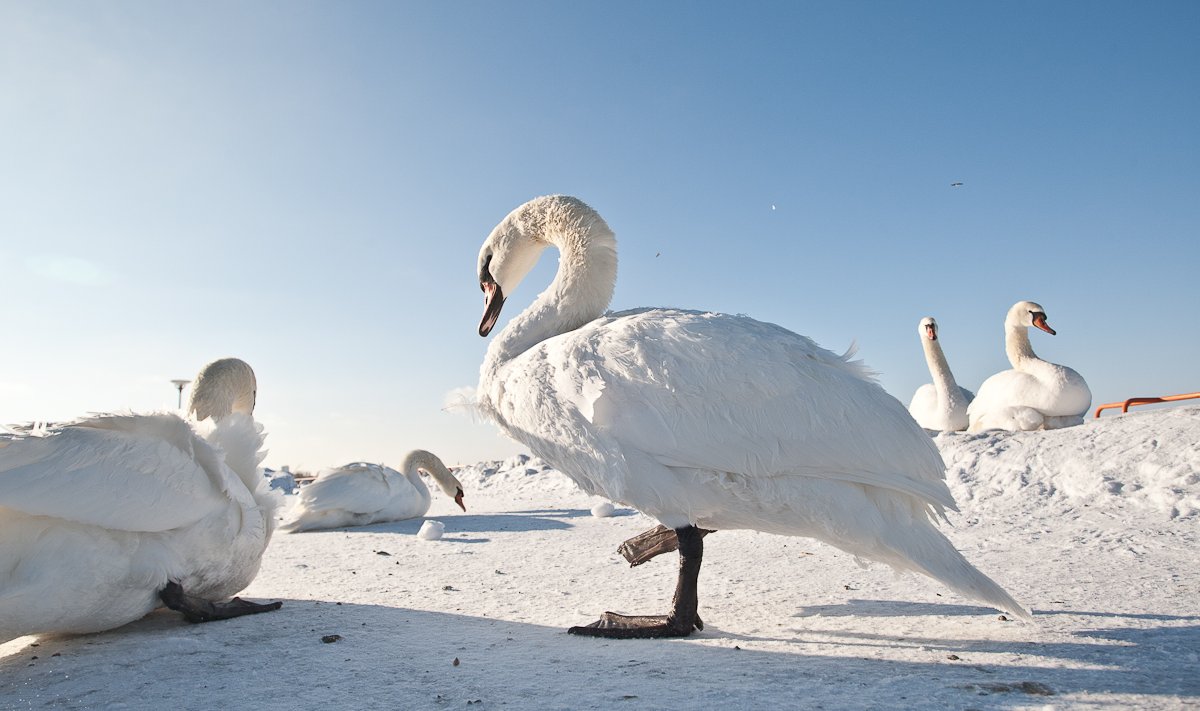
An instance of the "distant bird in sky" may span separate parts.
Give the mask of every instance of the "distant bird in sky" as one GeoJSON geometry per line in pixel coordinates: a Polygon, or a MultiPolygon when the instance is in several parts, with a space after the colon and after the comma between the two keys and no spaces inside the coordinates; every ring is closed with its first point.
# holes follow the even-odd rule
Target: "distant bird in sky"
{"type": "Polygon", "coordinates": [[[961,182],[952,182],[950,187],[959,187],[963,185],[963,183],[961,182]]]}

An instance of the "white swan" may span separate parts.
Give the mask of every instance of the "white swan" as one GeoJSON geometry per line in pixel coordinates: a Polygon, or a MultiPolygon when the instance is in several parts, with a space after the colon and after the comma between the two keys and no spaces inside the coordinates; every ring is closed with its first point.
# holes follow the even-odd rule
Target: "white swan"
{"type": "Polygon", "coordinates": [[[424,450],[413,450],[406,455],[402,465],[403,474],[383,465],[360,462],[321,472],[315,481],[301,489],[293,520],[285,527],[291,532],[365,525],[371,523],[404,520],[424,516],[431,504],[430,491],[420,477],[421,472],[426,473],[465,511],[461,484],[436,455],[424,450]]]}
{"type": "Polygon", "coordinates": [[[486,336],[496,323],[505,298],[531,269],[546,246],[560,249],[560,267],[552,284],[491,343],[481,367],[477,406],[507,434],[568,475],[584,490],[639,509],[675,530],[682,563],[672,613],[665,617],[626,617],[607,613],[600,621],[570,632],[609,637],[682,636],[699,627],[696,582],[701,560],[703,529],[744,528],[817,538],[856,555],[928,575],[963,594],[1026,617],[1027,613],[1002,589],[968,563],[933,525],[933,517],[954,506],[937,448],[899,403],[876,384],[863,366],[783,328],[744,317],[668,309],[643,309],[602,315],[614,291],[617,261],[615,237],[602,218],[577,198],[553,196],[534,199],[513,211],[492,231],[480,250],[478,269],[486,306],[478,333],[486,336]]]}
{"type": "Polygon", "coordinates": [[[0,640],[35,633],[78,633],[105,630],[134,621],[164,603],[194,623],[277,609],[281,603],[218,602],[246,587],[255,576],[272,530],[274,497],[257,469],[263,437],[252,416],[256,393],[254,372],[241,360],[225,359],[208,364],[195,380],[189,411],[207,422],[190,423],[174,414],[102,415],[51,428],[27,429],[5,437],[0,453],[0,640]]]}
{"type": "Polygon", "coordinates": [[[918,329],[927,363],[933,382],[920,386],[913,395],[908,408],[911,415],[923,428],[938,431],[964,431],[968,425],[967,407],[975,395],[969,391],[957,385],[940,344],[937,321],[932,317],[925,317],[919,323],[918,329]]]}
{"type": "Polygon", "coordinates": [[[1010,308],[1005,319],[1005,336],[1006,352],[1013,369],[1000,372],[985,380],[968,409],[970,432],[990,429],[1021,430],[1052,429],[1082,424],[1091,403],[1091,392],[1084,378],[1072,368],[1044,361],[1036,356],[1029,341],[1028,328],[1034,326],[1052,335],[1057,333],[1048,325],[1044,308],[1035,302],[1021,301],[1010,308]]]}

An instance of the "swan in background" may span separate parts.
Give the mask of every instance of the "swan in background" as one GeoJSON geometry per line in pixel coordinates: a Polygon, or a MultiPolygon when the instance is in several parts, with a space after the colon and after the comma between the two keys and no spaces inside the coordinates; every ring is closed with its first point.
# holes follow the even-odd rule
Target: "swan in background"
{"type": "Polygon", "coordinates": [[[321,472],[313,482],[301,489],[293,521],[284,527],[291,532],[365,525],[371,523],[404,520],[424,516],[431,504],[431,493],[419,475],[423,472],[431,476],[441,489],[465,511],[461,484],[436,455],[424,450],[413,450],[406,455],[402,465],[403,474],[383,465],[359,462],[321,472]]]}
{"type": "Polygon", "coordinates": [[[629,617],[611,613],[571,633],[620,638],[686,636],[699,627],[697,582],[706,529],[741,528],[817,538],[853,554],[933,577],[958,592],[1027,618],[1028,614],[1002,588],[972,566],[934,526],[935,518],[954,506],[937,448],[901,405],[875,382],[865,367],[781,327],[744,317],[670,309],[641,309],[603,315],[615,287],[617,260],[615,236],[600,215],[577,198],[549,195],[519,206],[496,226],[479,250],[478,273],[486,304],[478,332],[485,337],[496,324],[506,297],[530,271],[547,245],[560,249],[559,269],[553,283],[490,344],[481,368],[476,405],[507,434],[572,478],[584,490],[639,509],[673,530],[682,563],[669,616],[629,617]]]}
{"type": "Polygon", "coordinates": [[[1018,430],[1054,429],[1082,424],[1091,403],[1091,392],[1084,378],[1072,368],[1044,361],[1036,356],[1029,341],[1028,327],[1036,327],[1052,335],[1057,334],[1048,324],[1044,307],[1030,301],[1020,301],[1010,308],[1005,319],[1005,338],[1006,352],[1013,369],[1000,372],[985,380],[968,409],[970,431],[975,432],[990,429],[1018,430]]]}
{"type": "Polygon", "coordinates": [[[939,431],[964,431],[968,425],[967,407],[975,395],[969,391],[958,386],[950,369],[939,340],[937,321],[932,317],[925,317],[919,323],[918,330],[933,383],[923,385],[917,389],[912,398],[908,410],[918,424],[925,429],[939,431]]]}
{"type": "Polygon", "coordinates": [[[281,603],[256,604],[238,599],[221,602],[251,583],[271,535],[275,498],[258,469],[264,435],[252,417],[257,392],[251,366],[235,358],[210,362],[196,378],[189,407],[191,422],[169,413],[92,416],[67,425],[22,429],[4,437],[0,453],[0,640],[28,634],[97,632],[135,621],[164,603],[195,623],[279,609],[281,603]]]}

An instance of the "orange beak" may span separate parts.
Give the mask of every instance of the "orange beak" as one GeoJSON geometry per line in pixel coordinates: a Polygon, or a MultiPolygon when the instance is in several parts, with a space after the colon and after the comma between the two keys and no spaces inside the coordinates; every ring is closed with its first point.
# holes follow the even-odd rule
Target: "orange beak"
{"type": "Polygon", "coordinates": [[[466,509],[465,505],[463,501],[464,494],[461,488],[459,488],[454,499],[455,502],[465,513],[466,509]]]}
{"type": "Polygon", "coordinates": [[[1038,328],[1052,335],[1056,335],[1056,331],[1051,328],[1046,322],[1046,316],[1043,314],[1035,314],[1033,317],[1033,324],[1038,328]]]}

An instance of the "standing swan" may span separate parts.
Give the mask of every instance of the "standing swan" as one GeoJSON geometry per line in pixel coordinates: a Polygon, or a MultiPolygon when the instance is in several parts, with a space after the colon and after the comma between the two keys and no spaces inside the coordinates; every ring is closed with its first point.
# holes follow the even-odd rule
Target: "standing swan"
{"type": "Polygon", "coordinates": [[[699,627],[697,583],[705,529],[742,528],[818,538],[851,553],[931,576],[957,591],[1022,616],[1028,614],[995,583],[971,566],[934,527],[933,518],[954,506],[938,450],[900,404],[873,381],[864,367],[780,327],[744,317],[670,309],[641,309],[602,316],[614,291],[617,262],[615,237],[600,215],[576,198],[550,195],[522,204],[495,227],[480,250],[478,268],[486,305],[478,333],[485,337],[496,324],[506,295],[525,277],[547,245],[560,249],[560,267],[552,284],[491,343],[481,367],[477,404],[504,432],[568,475],[584,490],[642,510],[675,531],[681,563],[672,611],[664,617],[627,617],[611,613],[571,633],[617,638],[686,636],[699,627]]]}
{"type": "Polygon", "coordinates": [[[1006,352],[1013,369],[999,372],[985,380],[968,409],[971,432],[989,429],[1018,430],[1054,429],[1082,424],[1091,403],[1090,389],[1081,375],[1071,368],[1042,360],[1036,356],[1029,341],[1028,328],[1034,326],[1052,335],[1057,333],[1048,325],[1044,307],[1029,301],[1017,302],[1008,312],[1005,320],[1006,352]]]}
{"type": "Polygon", "coordinates": [[[225,359],[209,363],[196,378],[188,411],[197,418],[192,424],[174,414],[98,415],[44,431],[30,430],[3,438],[0,448],[0,640],[34,633],[83,633],[110,629],[141,618],[161,604],[183,613],[190,622],[202,622],[279,609],[281,603],[220,602],[247,586],[255,576],[272,530],[274,499],[257,467],[264,437],[252,417],[256,394],[255,374],[243,360],[225,359]]]}
{"type": "Polygon", "coordinates": [[[404,474],[383,465],[359,462],[322,472],[312,483],[301,489],[295,519],[285,527],[291,532],[365,525],[372,523],[403,520],[425,516],[431,504],[430,491],[420,477],[421,471],[431,476],[443,491],[465,511],[461,484],[436,455],[424,450],[413,450],[406,455],[401,468],[404,474]]]}
{"type": "Polygon", "coordinates": [[[940,344],[937,321],[932,317],[925,317],[919,323],[918,329],[927,363],[933,383],[923,385],[914,393],[908,409],[913,418],[925,429],[939,431],[964,431],[968,425],[967,407],[974,396],[971,392],[957,385],[940,344]]]}

